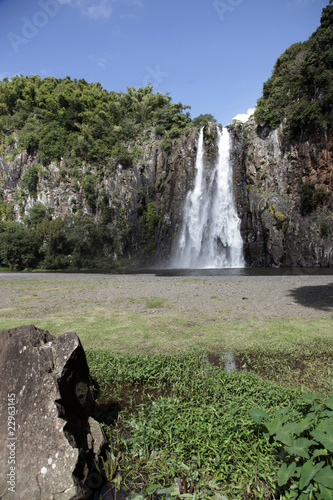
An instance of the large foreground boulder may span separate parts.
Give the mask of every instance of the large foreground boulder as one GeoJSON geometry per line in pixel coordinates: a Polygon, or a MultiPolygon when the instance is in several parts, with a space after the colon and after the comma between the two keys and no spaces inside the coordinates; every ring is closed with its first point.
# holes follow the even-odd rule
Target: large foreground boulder
{"type": "Polygon", "coordinates": [[[48,332],[29,325],[0,332],[0,392],[1,396],[0,417],[1,438],[0,443],[0,499],[10,498],[38,500],[60,500],[89,498],[89,476],[93,475],[94,462],[105,443],[105,437],[98,423],[90,417],[94,402],[91,381],[84,351],[79,339],[75,333],[66,333],[57,339],[48,332]]]}

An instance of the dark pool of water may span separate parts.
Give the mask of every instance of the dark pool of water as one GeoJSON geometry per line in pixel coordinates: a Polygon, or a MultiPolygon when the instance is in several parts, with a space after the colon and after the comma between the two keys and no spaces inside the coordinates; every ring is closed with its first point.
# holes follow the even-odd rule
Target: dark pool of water
{"type": "Polygon", "coordinates": [[[153,269],[132,269],[124,271],[115,271],[115,273],[134,274],[153,274],[157,276],[226,276],[280,276],[287,275],[291,276],[312,275],[333,275],[333,268],[241,268],[205,269],[170,269],[157,268],[153,269]]]}

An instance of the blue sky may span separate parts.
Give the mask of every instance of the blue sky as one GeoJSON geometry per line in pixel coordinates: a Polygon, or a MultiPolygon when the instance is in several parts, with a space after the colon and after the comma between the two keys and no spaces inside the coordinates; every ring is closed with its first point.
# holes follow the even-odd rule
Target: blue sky
{"type": "Polygon", "coordinates": [[[190,105],[192,119],[202,113],[211,113],[222,124],[230,123],[236,115],[254,107],[262,92],[262,85],[270,76],[277,57],[293,43],[306,40],[319,25],[322,9],[329,4],[327,0],[40,0],[0,0],[0,79],[17,74],[80,78],[90,82],[100,82],[105,89],[125,92],[127,87],[139,87],[151,82],[157,92],[170,92],[173,101],[190,105]]]}

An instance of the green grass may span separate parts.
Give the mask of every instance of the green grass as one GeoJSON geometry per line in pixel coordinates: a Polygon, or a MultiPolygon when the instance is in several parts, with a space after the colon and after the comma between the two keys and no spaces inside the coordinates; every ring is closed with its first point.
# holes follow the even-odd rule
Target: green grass
{"type": "MultiPolygon", "coordinates": [[[[31,323],[56,335],[75,330],[85,348],[101,348],[123,353],[137,352],[145,354],[174,353],[203,347],[208,352],[220,353],[230,351],[236,353],[243,365],[269,379],[293,386],[295,382],[309,390],[332,390],[332,356],[333,350],[332,319],[328,318],[245,318],[238,317],[230,309],[221,307],[216,295],[211,296],[216,308],[205,311],[189,310],[177,310],[169,299],[162,297],[143,297],[119,296],[111,290],[118,287],[114,284],[106,288],[105,282],[98,280],[90,281],[83,279],[78,281],[64,280],[28,280],[0,281],[0,293],[3,298],[12,293],[12,299],[2,303],[0,311],[0,330],[31,323]]],[[[206,286],[204,280],[183,280],[200,282],[200,286],[206,286]]]]}
{"type": "MultiPolygon", "coordinates": [[[[177,479],[181,482],[189,498],[202,500],[228,498],[238,499],[251,498],[261,499],[288,498],[285,483],[278,485],[278,472],[285,460],[281,452],[281,442],[273,437],[277,428],[267,437],[262,426],[257,424],[252,415],[265,415],[275,423],[277,409],[284,417],[280,419],[283,425],[289,422],[298,422],[322,408],[322,418],[327,418],[324,407],[325,397],[318,395],[315,407],[309,406],[300,389],[290,389],[264,380],[255,374],[244,371],[227,373],[222,366],[211,365],[205,351],[197,350],[177,354],[152,356],[129,354],[117,354],[104,351],[88,350],[87,355],[92,375],[100,384],[100,399],[105,402],[105,395],[112,386],[112,397],[121,405],[126,388],[133,398],[127,397],[127,406],[120,411],[111,427],[105,427],[110,436],[110,449],[104,462],[111,488],[116,489],[119,496],[129,491],[138,491],[137,499],[150,499],[152,491],[164,492],[164,498],[176,498],[180,493],[177,479]],[[142,400],[138,400],[136,391],[140,391],[142,400]]],[[[329,452],[325,458],[329,471],[333,461],[333,453],[329,452]]],[[[319,494],[320,486],[314,482],[313,487],[319,494]]],[[[308,428],[315,428],[315,419],[308,428]]]]}
{"type": "MultiPolygon", "coordinates": [[[[0,330],[32,323],[56,336],[68,331],[76,331],[86,351],[95,387],[99,387],[96,414],[110,437],[108,450],[104,459],[104,468],[112,488],[117,488],[117,499],[130,490],[138,492],[133,500],[153,499],[155,489],[164,498],[190,498],[198,500],[245,499],[293,498],[286,489],[295,478],[289,477],[284,485],[278,483],[278,472],[282,466],[281,445],[272,435],[268,438],[251,416],[250,411],[258,407],[273,419],[277,409],[285,408],[290,421],[302,419],[311,409],[299,400],[305,391],[323,391],[316,404],[323,405],[325,397],[333,392],[333,353],[332,318],[254,317],[244,318],[224,305],[217,295],[209,295],[214,306],[208,310],[178,309],[171,300],[163,297],[149,297],[146,288],[143,295],[133,297],[115,282],[107,286],[103,280],[38,280],[0,281],[1,306],[0,313],[0,330]],[[223,367],[225,352],[234,352],[240,371],[227,374],[223,367]],[[181,497],[177,480],[181,480],[185,497],[181,497]],[[220,366],[214,366],[208,360],[220,358],[220,366]]],[[[319,483],[311,483],[314,490],[301,498],[332,498],[319,483]]],[[[199,288],[209,285],[203,280],[182,280],[201,284],[199,288]]],[[[325,467],[332,467],[332,455],[329,451],[325,467]]],[[[299,471],[303,462],[297,457],[299,471]]]]}
{"type": "Polygon", "coordinates": [[[151,298],[146,300],[146,308],[151,309],[161,308],[165,307],[166,301],[166,299],[160,298],[151,298]]]}

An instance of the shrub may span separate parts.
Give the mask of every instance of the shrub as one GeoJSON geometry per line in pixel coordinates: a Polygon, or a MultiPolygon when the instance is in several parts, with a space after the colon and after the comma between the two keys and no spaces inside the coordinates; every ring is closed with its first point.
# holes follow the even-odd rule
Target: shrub
{"type": "Polygon", "coordinates": [[[34,198],[38,197],[37,196],[38,177],[38,167],[36,166],[30,166],[25,173],[23,177],[23,185],[28,191],[30,196],[34,198]]]}
{"type": "Polygon", "coordinates": [[[301,205],[300,209],[302,215],[305,215],[312,211],[315,206],[314,193],[315,195],[315,188],[310,182],[306,182],[301,185],[299,189],[300,199],[301,205]]]}
{"type": "Polygon", "coordinates": [[[315,190],[315,200],[316,204],[322,205],[330,198],[331,194],[331,193],[324,188],[324,186],[320,186],[319,188],[315,190]]]}
{"type": "Polygon", "coordinates": [[[63,157],[65,153],[66,143],[66,131],[59,124],[55,122],[51,122],[46,128],[45,132],[39,143],[39,153],[41,160],[45,163],[53,160],[58,162],[63,157]]]}
{"type": "Polygon", "coordinates": [[[95,175],[93,174],[89,174],[83,179],[82,183],[82,187],[84,192],[85,198],[92,211],[96,211],[97,192],[96,187],[97,179],[95,175]]]}
{"type": "Polygon", "coordinates": [[[47,210],[46,206],[42,203],[38,201],[29,211],[29,215],[27,216],[25,221],[28,227],[35,227],[44,219],[47,214],[47,210]]]}
{"type": "Polygon", "coordinates": [[[333,5],[329,5],[323,9],[321,24],[308,40],[303,43],[296,43],[289,47],[277,60],[271,77],[264,83],[262,96],[258,101],[254,115],[257,124],[266,126],[272,129],[276,129],[284,120],[287,134],[291,138],[297,138],[303,133],[308,133],[319,130],[325,130],[332,122],[331,112],[332,108],[333,90],[332,65],[333,59],[332,43],[333,5]]]}
{"type": "Polygon", "coordinates": [[[35,232],[27,230],[23,225],[15,222],[0,222],[0,266],[7,267],[13,270],[21,270],[35,265],[38,260],[39,254],[40,240],[35,232]]]}
{"type": "Polygon", "coordinates": [[[210,122],[216,123],[216,120],[213,115],[209,114],[200,114],[199,116],[195,117],[192,121],[192,125],[195,127],[201,127],[207,125],[209,121],[210,122]]]}

